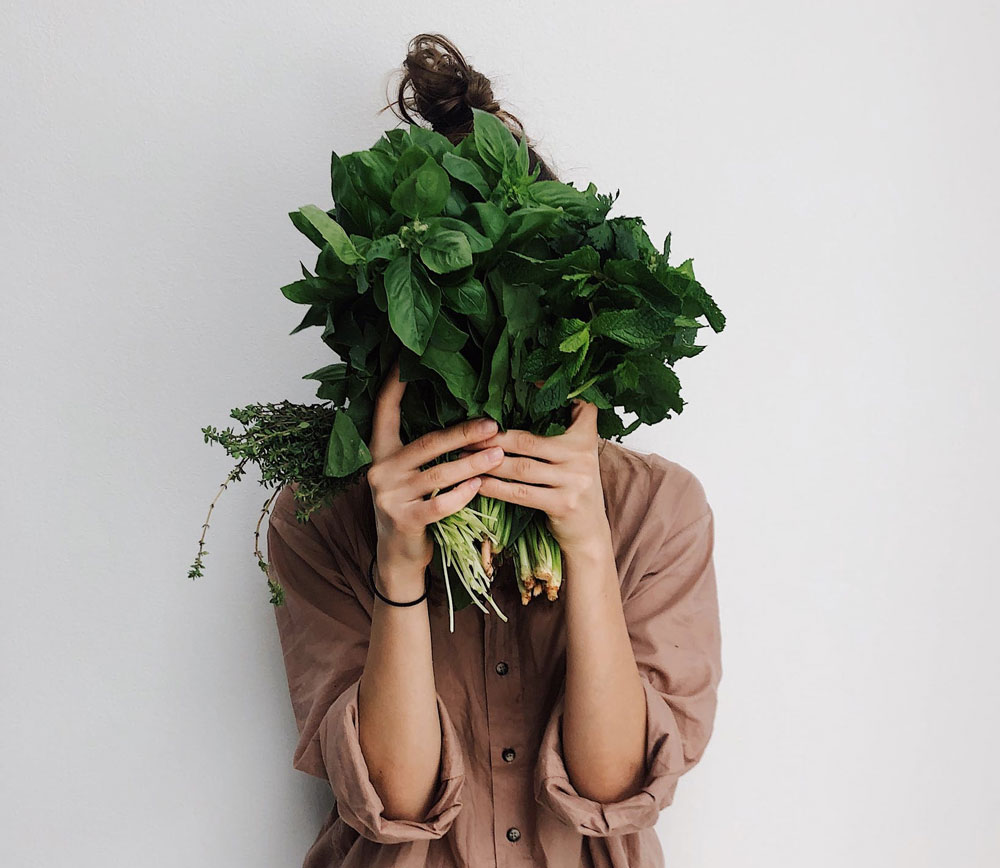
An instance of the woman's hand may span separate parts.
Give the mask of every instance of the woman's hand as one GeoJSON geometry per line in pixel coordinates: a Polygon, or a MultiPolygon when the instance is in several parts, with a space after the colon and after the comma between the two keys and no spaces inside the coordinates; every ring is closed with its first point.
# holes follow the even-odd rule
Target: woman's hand
{"type": "Polygon", "coordinates": [[[497,466],[504,455],[501,447],[478,449],[457,459],[436,464],[424,470],[419,468],[448,452],[474,448],[484,439],[497,432],[498,426],[493,419],[473,419],[426,434],[405,445],[400,439],[400,403],[407,384],[399,379],[398,359],[379,391],[375,404],[371,442],[368,446],[373,458],[366,475],[372,491],[378,540],[377,558],[381,576],[414,576],[419,586],[394,590],[401,596],[423,587],[424,573],[433,555],[433,541],[426,530],[428,525],[457,511],[467,504],[481,487],[479,474],[497,466]],[[427,500],[424,495],[452,485],[456,486],[427,500]]]}
{"type": "Polygon", "coordinates": [[[547,514],[549,529],[563,550],[581,549],[609,539],[610,534],[599,467],[599,436],[597,430],[597,407],[592,403],[576,398],[571,409],[571,423],[563,434],[547,437],[519,429],[508,429],[484,440],[480,447],[502,446],[505,453],[502,461],[485,473],[479,490],[481,494],[542,510],[547,514]]]}

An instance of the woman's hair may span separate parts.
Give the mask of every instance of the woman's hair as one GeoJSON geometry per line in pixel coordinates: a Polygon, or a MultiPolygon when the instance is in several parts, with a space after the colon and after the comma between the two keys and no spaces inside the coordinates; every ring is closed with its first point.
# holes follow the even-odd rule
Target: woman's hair
{"type": "MultiPolygon", "coordinates": [[[[519,118],[501,108],[495,97],[489,79],[470,65],[455,45],[441,34],[423,33],[411,38],[402,67],[403,76],[396,97],[380,110],[392,109],[397,116],[411,123],[417,123],[409,112],[414,112],[428,122],[433,130],[447,137],[452,144],[457,144],[473,130],[473,107],[495,114],[511,129],[519,142],[526,134],[519,118]]],[[[528,136],[527,145],[530,173],[540,164],[539,180],[558,180],[557,176],[532,146],[532,140],[528,136]]]]}

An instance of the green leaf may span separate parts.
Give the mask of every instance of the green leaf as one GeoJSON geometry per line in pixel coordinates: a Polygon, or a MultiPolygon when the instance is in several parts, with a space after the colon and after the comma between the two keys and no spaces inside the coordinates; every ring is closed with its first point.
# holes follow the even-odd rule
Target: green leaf
{"type": "Polygon", "coordinates": [[[327,316],[327,306],[324,302],[317,304],[313,304],[300,322],[289,334],[295,334],[309,327],[316,326],[321,326],[325,324],[327,316]]]}
{"type": "Polygon", "coordinates": [[[442,167],[453,177],[473,187],[484,200],[488,199],[492,191],[478,166],[473,161],[449,152],[442,157],[442,167]]]}
{"type": "Polygon", "coordinates": [[[453,146],[446,136],[436,131],[427,129],[418,125],[411,123],[407,131],[411,142],[436,158],[449,155],[453,150],[453,146]]]}
{"type": "Polygon", "coordinates": [[[431,343],[421,356],[420,363],[442,376],[450,392],[470,414],[476,412],[474,395],[476,384],[476,374],[471,365],[460,352],[440,348],[431,343]]]}
{"type": "Polygon", "coordinates": [[[348,368],[346,364],[341,362],[327,365],[302,377],[302,379],[311,379],[329,382],[344,380],[347,376],[348,368]]]}
{"type": "Polygon", "coordinates": [[[515,160],[518,144],[511,129],[494,114],[478,108],[472,108],[475,144],[479,154],[485,164],[498,172],[515,160]]]}
{"type": "Polygon", "coordinates": [[[713,331],[717,333],[722,331],[726,324],[726,318],[713,299],[707,292],[701,284],[692,279],[691,285],[688,291],[687,298],[697,302],[713,331]]]}
{"type": "Polygon", "coordinates": [[[631,347],[644,348],[654,346],[668,334],[664,319],[656,315],[654,311],[635,308],[622,310],[608,310],[598,314],[590,323],[590,331],[593,336],[605,336],[631,347]]]}
{"type": "Polygon", "coordinates": [[[320,384],[315,396],[321,400],[331,401],[340,406],[347,400],[347,379],[348,367],[344,362],[328,365],[302,377],[302,379],[320,380],[320,384]]]}
{"type": "Polygon", "coordinates": [[[542,205],[532,205],[514,211],[509,214],[509,221],[505,234],[505,238],[508,244],[513,244],[524,239],[540,233],[549,228],[562,213],[560,210],[542,205]]]}
{"type": "Polygon", "coordinates": [[[317,229],[307,220],[305,216],[298,211],[288,212],[289,217],[298,231],[304,235],[317,247],[323,249],[326,245],[326,241],[317,229]]]}
{"type": "Polygon", "coordinates": [[[592,223],[597,223],[603,220],[608,210],[595,196],[596,188],[592,183],[586,191],[580,191],[566,183],[555,180],[534,182],[527,189],[527,195],[537,204],[561,210],[574,217],[592,223]]]}
{"type": "Polygon", "coordinates": [[[328,441],[325,459],[324,475],[332,477],[345,477],[372,461],[372,457],[368,448],[362,439],[353,420],[344,410],[338,410],[335,415],[332,430],[328,441]]]}
{"type": "Polygon", "coordinates": [[[434,284],[426,283],[414,272],[412,252],[391,261],[385,272],[384,278],[389,308],[389,319],[393,330],[403,344],[419,355],[426,349],[440,308],[440,291],[434,284]]]}
{"type": "Polygon", "coordinates": [[[633,361],[627,358],[621,361],[614,370],[613,376],[615,385],[617,391],[634,391],[639,389],[639,370],[633,361]]]}
{"type": "Polygon", "coordinates": [[[659,254],[655,247],[650,240],[644,228],[644,221],[638,217],[618,217],[607,221],[613,230],[619,255],[630,259],[641,260],[648,263],[653,261],[659,254]]]}
{"type": "Polygon", "coordinates": [[[450,182],[447,174],[438,164],[433,157],[428,157],[420,166],[401,182],[392,195],[391,204],[394,209],[412,218],[435,216],[444,209],[450,189],[450,182]]]}
{"type": "Polygon", "coordinates": [[[429,152],[416,145],[408,145],[403,148],[393,169],[393,178],[394,186],[397,186],[426,163],[428,159],[435,159],[429,152]]]}
{"type": "Polygon", "coordinates": [[[440,287],[443,294],[443,303],[453,310],[461,314],[486,313],[488,309],[486,291],[482,284],[477,278],[469,276],[461,283],[454,285],[444,285],[440,287]]]}
{"type": "Polygon", "coordinates": [[[534,331],[541,319],[542,313],[540,302],[541,288],[533,284],[515,284],[507,281],[499,270],[495,270],[490,274],[494,288],[500,292],[502,313],[507,317],[511,333],[516,333],[523,330],[534,331]]]}
{"type": "Polygon", "coordinates": [[[335,215],[338,222],[348,232],[362,232],[367,235],[373,234],[375,225],[380,221],[381,207],[371,198],[360,193],[355,185],[357,177],[351,169],[355,162],[353,157],[341,159],[334,150],[331,154],[331,193],[335,206],[335,215]]]}
{"type": "Polygon", "coordinates": [[[589,344],[589,328],[585,323],[579,330],[574,332],[560,342],[559,346],[559,350],[563,352],[573,352],[589,344]]]}
{"type": "Polygon", "coordinates": [[[472,253],[467,236],[463,233],[455,230],[438,229],[429,231],[424,237],[419,251],[420,257],[428,269],[437,273],[449,273],[472,265],[472,253]]]}
{"type": "Polygon", "coordinates": [[[342,300],[356,294],[353,288],[340,285],[324,278],[314,277],[300,279],[279,289],[287,299],[298,304],[320,304],[326,302],[342,300]]]}
{"type": "Polygon", "coordinates": [[[510,351],[508,325],[505,321],[499,337],[498,343],[489,361],[488,396],[483,409],[485,413],[500,423],[504,423],[502,402],[505,390],[510,379],[510,351]]]}
{"type": "Polygon", "coordinates": [[[445,312],[440,311],[436,319],[429,343],[430,345],[447,352],[457,352],[463,348],[468,340],[468,333],[454,324],[445,312]]]}
{"type": "Polygon", "coordinates": [[[554,410],[565,405],[570,387],[569,380],[565,369],[561,367],[550,375],[541,388],[536,390],[532,404],[532,409],[534,413],[538,414],[554,410]]]}
{"type": "Polygon", "coordinates": [[[365,253],[366,260],[369,262],[379,259],[391,260],[399,256],[403,248],[399,235],[394,233],[374,240],[368,247],[365,253]]]}
{"type": "Polygon", "coordinates": [[[511,170],[514,177],[514,182],[517,183],[527,176],[529,165],[529,157],[527,149],[527,137],[521,136],[519,140],[516,152],[511,166],[511,170]]]}
{"type": "Polygon", "coordinates": [[[636,356],[633,360],[639,370],[642,402],[635,410],[643,424],[654,424],[669,416],[669,410],[681,413],[685,402],[680,396],[680,383],[674,371],[660,361],[647,355],[636,356]]]}
{"type": "Polygon", "coordinates": [[[490,202],[472,203],[470,207],[476,213],[484,233],[494,244],[498,242],[506,231],[509,221],[507,214],[496,205],[490,202]]]}
{"type": "Polygon", "coordinates": [[[351,265],[366,261],[364,257],[356,248],[342,227],[323,210],[312,204],[300,206],[299,212],[330,246],[337,258],[346,265],[351,265]]]}
{"type": "Polygon", "coordinates": [[[427,222],[431,229],[445,229],[459,231],[467,237],[472,253],[481,253],[492,249],[493,243],[490,239],[480,233],[464,220],[448,217],[429,218],[427,222]]]}
{"type": "Polygon", "coordinates": [[[593,404],[600,409],[611,409],[614,405],[599,387],[592,384],[578,394],[585,400],[593,404]]]}
{"type": "Polygon", "coordinates": [[[545,379],[554,367],[558,366],[562,360],[558,350],[545,346],[538,346],[523,359],[518,375],[522,379],[532,383],[540,379],[545,379]]]}
{"type": "Polygon", "coordinates": [[[360,187],[366,196],[376,200],[384,207],[389,207],[393,185],[393,170],[396,160],[388,155],[375,150],[355,152],[356,163],[351,164],[356,173],[360,187]]]}

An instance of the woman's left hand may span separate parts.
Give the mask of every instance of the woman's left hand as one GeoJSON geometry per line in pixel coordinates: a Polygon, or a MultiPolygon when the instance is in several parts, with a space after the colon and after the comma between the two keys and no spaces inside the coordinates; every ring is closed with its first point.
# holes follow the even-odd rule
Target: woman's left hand
{"type": "Polygon", "coordinates": [[[483,474],[479,494],[538,509],[547,513],[549,529],[564,552],[589,547],[610,534],[600,473],[596,404],[575,398],[571,411],[571,422],[561,435],[546,436],[519,429],[507,429],[473,445],[473,449],[501,446],[505,453],[500,463],[483,474]]]}

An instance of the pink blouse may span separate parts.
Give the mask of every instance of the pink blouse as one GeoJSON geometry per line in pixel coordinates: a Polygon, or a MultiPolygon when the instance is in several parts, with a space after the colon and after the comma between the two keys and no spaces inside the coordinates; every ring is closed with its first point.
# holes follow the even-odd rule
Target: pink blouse
{"type": "Polygon", "coordinates": [[[366,573],[376,541],[371,492],[364,478],[337,496],[335,507],[318,511],[305,524],[296,521],[293,486],[286,486],[275,500],[267,532],[271,574],[285,587],[286,605],[274,608],[298,736],[292,767],[330,782],[335,804],[304,859],[303,868],[474,868],[526,866],[562,868],[662,868],[665,859],[654,826],[661,810],[672,803],[678,779],[701,759],[712,733],[722,669],[720,626],[713,556],[714,516],[695,474],[676,462],[601,439],[600,468],[626,620],[646,697],[646,778],[640,790],[613,803],[598,803],[575,792],[563,759],[560,727],[564,699],[566,638],[562,597],[573,592],[569,576],[554,603],[539,595],[523,607],[508,561],[493,579],[492,594],[508,622],[471,605],[455,613],[455,631],[449,632],[447,605],[428,604],[442,748],[435,802],[420,822],[387,817],[369,775],[358,737],[358,688],[366,658],[373,604],[366,573]]]}

